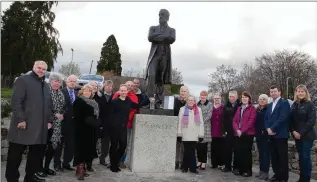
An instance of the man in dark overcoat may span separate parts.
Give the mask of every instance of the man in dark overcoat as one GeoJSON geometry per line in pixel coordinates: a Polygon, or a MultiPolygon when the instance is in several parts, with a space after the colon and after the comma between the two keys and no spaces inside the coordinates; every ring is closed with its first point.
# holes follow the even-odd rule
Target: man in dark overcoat
{"type": "Polygon", "coordinates": [[[75,128],[73,118],[73,103],[77,97],[77,92],[76,88],[77,82],[77,76],[75,75],[70,75],[66,80],[66,88],[61,89],[63,94],[64,94],[66,105],[66,111],[64,115],[64,119],[62,122],[62,136],[64,144],[63,161],[62,165],[61,162],[61,158],[63,147],[63,145],[56,149],[56,150],[54,158],[54,169],[57,171],[62,171],[65,169],[71,171],[75,170],[71,167],[70,162],[73,160],[75,152],[75,128]]]}
{"type": "Polygon", "coordinates": [[[48,130],[51,126],[51,123],[53,119],[52,107],[52,103],[49,86],[45,81],[45,73],[48,65],[43,61],[35,61],[32,72],[33,73],[21,76],[16,80],[13,87],[12,102],[12,116],[8,136],[9,145],[5,176],[8,182],[18,182],[20,177],[19,168],[23,154],[28,145],[28,149],[26,168],[25,167],[26,174],[24,178],[24,182],[44,182],[45,180],[36,176],[35,173],[39,171],[41,167],[41,157],[45,151],[45,147],[47,142],[48,130]]]}

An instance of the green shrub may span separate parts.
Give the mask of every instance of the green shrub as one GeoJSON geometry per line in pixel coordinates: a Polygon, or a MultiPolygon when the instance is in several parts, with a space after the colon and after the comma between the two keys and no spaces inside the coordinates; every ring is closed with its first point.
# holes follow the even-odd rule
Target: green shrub
{"type": "Polygon", "coordinates": [[[171,84],[171,93],[174,94],[179,94],[180,87],[184,85],[183,84],[177,85],[179,84],[171,84]]]}
{"type": "MultiPolygon", "coordinates": [[[[12,107],[11,103],[9,99],[1,99],[1,119],[4,118],[9,117],[12,111],[12,107]]],[[[1,120],[1,124],[3,124],[2,122],[1,120]]]]}
{"type": "Polygon", "coordinates": [[[1,98],[11,98],[12,94],[12,88],[1,88],[1,98]]]}

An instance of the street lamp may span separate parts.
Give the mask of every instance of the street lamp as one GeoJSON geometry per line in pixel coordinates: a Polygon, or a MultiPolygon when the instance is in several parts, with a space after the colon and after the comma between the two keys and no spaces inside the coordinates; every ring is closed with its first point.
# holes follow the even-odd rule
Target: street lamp
{"type": "Polygon", "coordinates": [[[289,88],[288,87],[289,81],[287,80],[291,79],[291,77],[287,77],[286,83],[287,87],[286,90],[287,88],[287,99],[289,99],[288,96],[289,92],[289,88]]]}
{"type": "Polygon", "coordinates": [[[73,60],[73,54],[74,50],[75,49],[71,48],[72,54],[71,63],[73,60]]]}

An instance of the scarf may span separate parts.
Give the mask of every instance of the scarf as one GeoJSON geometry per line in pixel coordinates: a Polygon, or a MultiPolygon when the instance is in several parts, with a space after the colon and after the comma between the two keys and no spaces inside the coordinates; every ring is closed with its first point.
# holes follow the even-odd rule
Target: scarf
{"type": "Polygon", "coordinates": [[[59,89],[56,91],[55,91],[50,87],[52,102],[52,109],[54,117],[52,125],[53,130],[52,131],[52,136],[50,140],[51,140],[53,149],[57,149],[56,148],[61,141],[62,134],[61,133],[61,120],[55,117],[55,114],[63,114],[65,111],[65,107],[66,105],[64,96],[60,89],[59,89]]]}
{"type": "MultiPolygon", "coordinates": [[[[186,104],[184,113],[183,118],[183,127],[186,128],[187,128],[189,121],[189,111],[190,107],[187,105],[186,104]]],[[[200,124],[200,117],[198,108],[196,104],[192,107],[192,109],[194,112],[194,120],[195,124],[200,124]]]]}
{"type": "Polygon", "coordinates": [[[241,107],[240,116],[239,125],[239,129],[241,129],[241,120],[244,112],[248,105],[249,104],[242,104],[241,107]]]}
{"type": "Polygon", "coordinates": [[[84,96],[80,96],[80,98],[84,100],[86,103],[92,107],[93,107],[94,111],[94,116],[95,114],[97,120],[99,117],[99,108],[98,104],[95,100],[91,99],[88,98],[84,96]]]}

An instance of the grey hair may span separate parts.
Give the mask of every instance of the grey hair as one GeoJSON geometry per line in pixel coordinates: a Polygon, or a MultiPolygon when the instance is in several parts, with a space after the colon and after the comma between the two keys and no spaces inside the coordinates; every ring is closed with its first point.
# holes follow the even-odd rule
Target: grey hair
{"type": "Polygon", "coordinates": [[[77,81],[78,77],[75,75],[70,75],[67,77],[67,81],[69,81],[70,78],[75,78],[77,81]]]}
{"type": "Polygon", "coordinates": [[[187,102],[189,98],[193,98],[196,104],[197,102],[197,100],[195,96],[191,95],[190,94],[187,98],[187,102]]]}
{"type": "Polygon", "coordinates": [[[46,70],[48,66],[46,62],[41,60],[38,60],[34,62],[34,66],[33,67],[40,64],[41,65],[45,65],[46,70]]]}
{"type": "Polygon", "coordinates": [[[49,83],[51,83],[53,81],[58,81],[62,82],[64,78],[62,74],[55,72],[51,72],[49,78],[49,83]]]}
{"type": "Polygon", "coordinates": [[[185,89],[189,92],[189,91],[188,87],[183,85],[183,86],[180,87],[180,90],[185,89]]]}
{"type": "Polygon", "coordinates": [[[231,95],[238,96],[238,95],[237,91],[233,90],[229,92],[229,97],[231,95]]]}
{"type": "Polygon", "coordinates": [[[221,98],[222,98],[220,93],[217,93],[213,94],[212,98],[214,99],[215,96],[219,96],[221,100],[221,98]]]}

